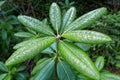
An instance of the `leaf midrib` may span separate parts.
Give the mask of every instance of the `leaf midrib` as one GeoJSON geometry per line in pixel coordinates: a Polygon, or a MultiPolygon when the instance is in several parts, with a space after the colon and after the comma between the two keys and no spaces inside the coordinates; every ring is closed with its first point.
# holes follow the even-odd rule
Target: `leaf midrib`
{"type": "Polygon", "coordinates": [[[63,68],[63,69],[65,72],[69,80],[70,80],[70,78],[62,62],[60,62],[63,68]]]}
{"type": "Polygon", "coordinates": [[[47,72],[46,71],[47,69],[48,73],[50,70],[48,71],[49,65],[51,69],[52,69],[50,65],[55,61],[53,59],[52,62],[51,60],[49,64],[45,66],[46,69],[43,69],[43,73],[47,72]]]}
{"type": "Polygon", "coordinates": [[[75,53],[64,43],[63,45],[67,47],[65,48],[67,48],[71,51],[70,52],[74,53],[71,55],[74,55],[76,57],[88,67],[92,70],[94,70],[90,68],[92,67],[90,67],[77,56],[73,54],[75,53]]]}

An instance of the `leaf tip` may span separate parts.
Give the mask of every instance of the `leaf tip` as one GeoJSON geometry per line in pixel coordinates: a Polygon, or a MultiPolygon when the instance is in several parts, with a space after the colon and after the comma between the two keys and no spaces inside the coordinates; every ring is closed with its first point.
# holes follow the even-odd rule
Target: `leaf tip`
{"type": "Polygon", "coordinates": [[[76,10],[76,8],[74,7],[69,8],[72,10],[76,10]]]}
{"type": "Polygon", "coordinates": [[[22,16],[23,15],[20,15],[16,18],[20,19],[22,16]]]}
{"type": "Polygon", "coordinates": [[[54,2],[53,1],[52,6],[56,6],[57,4],[58,3],[54,2]]]}
{"type": "Polygon", "coordinates": [[[5,61],[5,66],[12,66],[16,63],[14,63],[14,59],[12,57],[12,60],[10,56],[6,62],[5,61]]]}
{"type": "Polygon", "coordinates": [[[100,7],[100,12],[103,12],[105,15],[107,12],[107,8],[106,7],[102,7],[101,9],[100,7]]]}
{"type": "Polygon", "coordinates": [[[112,40],[112,38],[108,36],[107,41],[107,42],[111,42],[112,40]]]}

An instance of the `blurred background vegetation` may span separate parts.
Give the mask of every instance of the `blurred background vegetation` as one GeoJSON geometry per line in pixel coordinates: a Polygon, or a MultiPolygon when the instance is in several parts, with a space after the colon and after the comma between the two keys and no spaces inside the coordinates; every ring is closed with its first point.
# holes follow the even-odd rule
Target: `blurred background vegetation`
{"type": "MultiPolygon", "coordinates": [[[[19,38],[15,36],[14,37],[14,33],[21,31],[25,31],[26,30],[18,21],[16,17],[21,14],[34,17],[41,20],[45,18],[48,18],[48,14],[50,5],[52,2],[56,2],[60,5],[61,9],[64,12],[72,6],[75,6],[77,10],[77,17],[78,17],[88,12],[97,8],[103,7],[107,7],[108,11],[108,14],[104,16],[100,19],[93,25],[90,27],[86,29],[88,29],[101,32],[106,34],[110,36],[114,40],[110,43],[99,45],[91,45],[89,48],[89,45],[84,46],[83,48],[88,49],[87,51],[93,60],[94,60],[100,55],[104,56],[106,60],[106,68],[113,72],[120,74],[120,0],[6,0],[4,4],[0,7],[0,61],[4,61],[3,62],[11,55],[13,51],[12,47],[17,43],[22,41],[25,38],[19,38]]],[[[33,64],[32,62],[28,61],[27,63],[33,64]]]]}

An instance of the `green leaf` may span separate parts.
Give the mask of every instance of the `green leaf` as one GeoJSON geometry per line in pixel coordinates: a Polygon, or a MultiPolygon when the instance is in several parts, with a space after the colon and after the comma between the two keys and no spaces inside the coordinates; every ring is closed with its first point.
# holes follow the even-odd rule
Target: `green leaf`
{"type": "Polygon", "coordinates": [[[101,80],[120,80],[120,75],[118,75],[106,72],[107,73],[101,73],[101,80]]]}
{"type": "Polygon", "coordinates": [[[19,32],[14,34],[14,35],[18,37],[26,37],[31,38],[29,37],[34,37],[36,36],[28,32],[19,32]]]}
{"type": "Polygon", "coordinates": [[[10,70],[10,71],[13,75],[16,71],[17,73],[17,68],[16,67],[12,67],[10,70]]]}
{"type": "Polygon", "coordinates": [[[90,49],[91,45],[89,44],[79,43],[75,43],[75,45],[76,45],[82,49],[82,50],[87,51],[90,49]]]}
{"type": "MultiPolygon", "coordinates": [[[[34,67],[32,71],[32,75],[35,75],[37,73],[49,63],[53,60],[50,58],[51,59],[47,59],[43,61],[42,59],[42,62],[38,64],[34,67]]],[[[40,59],[40,61],[41,61],[41,60],[40,59]]]]}
{"type": "Polygon", "coordinates": [[[8,74],[0,74],[0,80],[3,80],[6,76],[8,74]]]}
{"type": "Polygon", "coordinates": [[[25,46],[27,44],[34,41],[36,39],[31,39],[24,41],[17,44],[12,48],[14,49],[18,49],[25,46]]]}
{"type": "Polygon", "coordinates": [[[104,57],[102,56],[100,56],[96,59],[95,64],[99,71],[101,71],[103,69],[104,65],[104,57]]]}
{"type": "Polygon", "coordinates": [[[34,30],[40,33],[43,33],[49,35],[54,35],[53,32],[53,30],[51,28],[40,21],[34,18],[22,15],[20,15],[19,17],[18,15],[18,20],[25,26],[34,30]]]}
{"type": "Polygon", "coordinates": [[[42,53],[47,54],[49,54],[54,53],[52,49],[49,47],[48,48],[42,51],[42,53]]]}
{"type": "Polygon", "coordinates": [[[47,25],[48,23],[47,18],[46,18],[42,20],[43,23],[47,25]]]}
{"type": "Polygon", "coordinates": [[[26,29],[31,33],[35,35],[37,34],[35,31],[27,27],[26,29]]]}
{"type": "Polygon", "coordinates": [[[77,80],[93,80],[81,74],[78,74],[77,76],[77,80]]]}
{"type": "Polygon", "coordinates": [[[16,77],[15,76],[15,80],[27,80],[27,77],[28,75],[24,73],[18,73],[16,77]]]}
{"type": "Polygon", "coordinates": [[[50,20],[54,29],[55,29],[58,34],[61,24],[61,12],[59,7],[56,3],[52,3],[52,5],[51,5],[49,14],[50,20]]]}
{"type": "Polygon", "coordinates": [[[54,70],[54,67],[55,61],[53,60],[49,62],[46,66],[41,69],[37,75],[36,74],[33,80],[48,80],[51,76],[54,70]]]}
{"type": "Polygon", "coordinates": [[[78,31],[73,31],[67,32],[62,35],[63,37],[76,42],[85,43],[94,44],[98,44],[105,43],[111,41],[111,38],[108,36],[104,34],[98,32],[86,30],[76,30],[78,31]]]}
{"type": "Polygon", "coordinates": [[[34,80],[35,77],[31,77],[30,80],[34,80]]]}
{"type": "Polygon", "coordinates": [[[55,50],[57,51],[57,42],[54,42],[50,47],[55,50]]]}
{"type": "Polygon", "coordinates": [[[63,32],[64,28],[68,27],[73,20],[75,19],[76,13],[76,8],[72,7],[65,13],[65,15],[63,17],[62,23],[61,32],[63,32]]]}
{"type": "Polygon", "coordinates": [[[23,71],[28,67],[24,65],[20,66],[17,68],[17,70],[18,72],[23,71]]]}
{"type": "Polygon", "coordinates": [[[44,58],[43,58],[38,61],[37,61],[36,65],[38,65],[47,60],[49,58],[46,57],[44,58]]]}
{"type": "Polygon", "coordinates": [[[58,45],[58,49],[59,49],[61,55],[67,63],[79,72],[88,77],[92,79],[99,80],[100,78],[99,73],[97,69],[92,61],[87,54],[78,47],[74,45],[67,42],[60,41],[58,45]]]}
{"type": "Polygon", "coordinates": [[[34,40],[22,47],[16,50],[9,58],[6,62],[7,67],[8,66],[11,66],[25,61],[34,57],[39,54],[40,54],[41,50],[42,51],[51,45],[55,40],[55,38],[53,37],[45,37],[43,38],[39,38],[34,40]]]}
{"type": "Polygon", "coordinates": [[[8,68],[5,66],[3,62],[0,62],[0,71],[7,72],[8,72],[8,68]]]}
{"type": "Polygon", "coordinates": [[[53,51],[57,51],[57,43],[55,41],[52,45],[43,51],[41,52],[43,53],[45,53],[50,54],[55,52],[53,51]]]}
{"type": "Polygon", "coordinates": [[[98,19],[102,16],[107,12],[107,9],[103,7],[104,8],[101,8],[97,9],[85,14],[85,15],[82,16],[77,19],[73,22],[67,27],[66,26],[65,32],[70,31],[76,29],[81,29],[91,26],[91,24],[92,24],[98,19]]]}
{"type": "Polygon", "coordinates": [[[4,1],[0,1],[0,7],[6,2],[4,1]]]}
{"type": "Polygon", "coordinates": [[[4,78],[4,80],[11,80],[12,78],[13,77],[9,74],[5,76],[7,77],[4,78]]]}
{"type": "Polygon", "coordinates": [[[60,80],[75,80],[75,76],[70,68],[64,61],[60,61],[59,63],[58,61],[57,68],[57,74],[60,80]]]}

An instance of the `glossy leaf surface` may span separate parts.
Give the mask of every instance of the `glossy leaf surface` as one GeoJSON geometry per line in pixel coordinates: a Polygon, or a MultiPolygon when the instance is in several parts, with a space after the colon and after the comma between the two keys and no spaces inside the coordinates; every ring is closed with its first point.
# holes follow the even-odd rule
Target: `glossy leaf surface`
{"type": "Polygon", "coordinates": [[[57,67],[57,74],[60,80],[75,80],[75,76],[72,71],[70,67],[63,61],[59,61],[61,62],[58,62],[57,67]]]}
{"type": "Polygon", "coordinates": [[[18,15],[18,20],[25,26],[34,30],[40,33],[43,33],[49,35],[54,35],[53,32],[53,30],[51,28],[40,21],[34,18],[22,15],[20,15],[19,17],[18,15]]]}
{"type": "Polygon", "coordinates": [[[26,76],[28,75],[24,73],[18,73],[16,77],[15,76],[15,80],[27,80],[26,76]]]}
{"type": "Polygon", "coordinates": [[[36,65],[38,65],[47,60],[49,58],[46,57],[44,58],[43,58],[37,61],[36,65]]]}
{"type": "Polygon", "coordinates": [[[12,48],[14,49],[18,49],[25,46],[26,44],[30,44],[29,43],[34,41],[36,39],[31,39],[24,41],[17,44],[12,48]]]}
{"type": "Polygon", "coordinates": [[[69,26],[71,22],[75,19],[76,13],[76,9],[73,7],[71,7],[65,14],[63,17],[61,30],[61,33],[64,28],[69,26]]]}
{"type": "Polygon", "coordinates": [[[51,5],[49,14],[50,20],[52,24],[53,27],[58,34],[61,24],[61,12],[59,7],[56,3],[52,3],[52,5],[51,5]]]}
{"type": "Polygon", "coordinates": [[[55,38],[53,37],[46,37],[42,38],[39,38],[34,40],[22,47],[16,50],[9,58],[6,62],[7,67],[8,66],[11,66],[25,61],[34,57],[38,54],[43,50],[50,46],[55,40],[55,38]]]}
{"type": "Polygon", "coordinates": [[[77,76],[77,80],[93,80],[81,74],[78,74],[77,76]]]}
{"type": "Polygon", "coordinates": [[[45,53],[50,54],[55,52],[53,51],[57,51],[57,43],[55,41],[52,45],[43,51],[41,52],[43,53],[45,53]]]}
{"type": "Polygon", "coordinates": [[[76,29],[82,29],[88,27],[90,27],[91,23],[92,24],[103,15],[106,14],[107,10],[107,9],[103,7],[104,8],[100,8],[87,13],[84,15],[80,17],[73,22],[67,27],[66,26],[65,32],[70,31],[76,29]]]}
{"type": "Polygon", "coordinates": [[[82,49],[82,50],[87,51],[90,49],[91,45],[90,44],[78,43],[73,43],[76,45],[82,49]]]}
{"type": "Polygon", "coordinates": [[[39,61],[39,65],[37,62],[37,64],[32,71],[33,76],[34,75],[39,72],[40,72],[40,70],[44,68],[47,64],[51,62],[52,59],[51,58],[49,59],[43,59],[39,61]],[[41,62],[40,63],[40,61],[41,61],[41,62]]]}
{"type": "Polygon", "coordinates": [[[13,77],[9,74],[8,73],[4,79],[5,80],[11,80],[12,78],[13,77]]]}
{"type": "Polygon", "coordinates": [[[104,34],[98,32],[86,30],[76,30],[78,31],[73,31],[67,32],[62,35],[63,37],[73,41],[83,43],[96,44],[105,43],[111,41],[111,38],[108,36],[104,34]]]}
{"type": "Polygon", "coordinates": [[[31,33],[35,35],[38,33],[30,28],[26,27],[27,30],[31,33]]]}
{"type": "Polygon", "coordinates": [[[6,2],[4,1],[0,1],[0,7],[6,2]]]}
{"type": "Polygon", "coordinates": [[[42,51],[42,53],[47,54],[49,54],[54,53],[52,49],[49,47],[48,48],[42,51]]]}
{"type": "Polygon", "coordinates": [[[90,78],[97,80],[99,80],[100,76],[99,77],[99,73],[97,69],[92,61],[87,54],[78,47],[72,44],[66,42],[60,41],[58,45],[59,50],[61,55],[68,64],[70,65],[79,72],[86,76],[88,76],[90,78]]]}
{"type": "Polygon", "coordinates": [[[51,76],[54,70],[54,67],[55,61],[53,60],[51,61],[39,71],[39,73],[35,75],[36,76],[32,79],[35,80],[48,80],[51,76]]]}
{"type": "Polygon", "coordinates": [[[99,71],[103,69],[102,68],[104,67],[104,57],[102,56],[100,56],[96,59],[95,64],[99,71]]]}
{"type": "Polygon", "coordinates": [[[120,76],[115,74],[109,73],[101,73],[101,80],[120,80],[120,76]]]}
{"type": "Polygon", "coordinates": [[[15,33],[14,35],[20,37],[29,37],[27,38],[32,37],[36,36],[32,34],[27,32],[17,32],[19,33],[15,33]]]}
{"type": "Polygon", "coordinates": [[[28,67],[24,65],[22,65],[18,67],[17,70],[18,72],[23,71],[28,67]]]}
{"type": "Polygon", "coordinates": [[[3,62],[0,62],[0,73],[1,71],[4,72],[8,72],[8,68],[5,66],[3,62]]]}
{"type": "Polygon", "coordinates": [[[5,78],[7,74],[0,74],[0,80],[4,80],[4,78],[5,78]]]}

